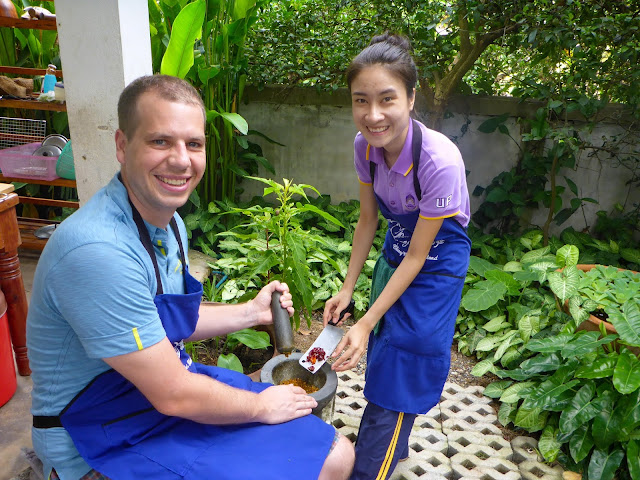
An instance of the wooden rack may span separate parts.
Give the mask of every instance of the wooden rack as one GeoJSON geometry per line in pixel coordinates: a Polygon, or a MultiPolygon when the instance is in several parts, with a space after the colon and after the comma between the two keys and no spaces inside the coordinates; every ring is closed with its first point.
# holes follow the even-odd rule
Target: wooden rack
{"type": "MultiPolygon", "coordinates": [[[[47,240],[39,239],[34,235],[35,230],[41,226],[53,224],[58,222],[48,220],[18,217],[18,223],[22,240],[22,248],[42,250],[47,240]]],[[[50,102],[41,102],[37,100],[39,94],[33,94],[29,99],[0,99],[0,108],[54,111],[62,112],[66,111],[66,103],[50,102]]],[[[31,20],[0,17],[0,27],[8,27],[28,29],[51,30],[57,30],[56,19],[49,19],[31,20]]],[[[6,177],[0,173],[0,182],[19,182],[33,184],[76,188],[76,180],[58,179],[49,181],[30,178],[20,178],[6,177]]],[[[24,204],[33,204],[56,207],[80,208],[78,202],[33,197],[19,196],[19,201],[24,204]]],[[[5,66],[0,66],[0,73],[24,76],[44,76],[47,69],[40,69],[5,66]]],[[[62,71],[56,71],[56,78],[62,78],[62,71]]]]}
{"type": "MultiPolygon", "coordinates": [[[[36,93],[25,99],[10,99],[0,98],[0,108],[7,108],[35,110],[57,111],[61,112],[66,111],[66,102],[41,102],[37,100],[39,94],[36,93]]],[[[23,76],[42,76],[46,73],[46,69],[40,69],[4,66],[0,66],[0,73],[13,74],[23,76]]],[[[62,71],[56,71],[56,78],[62,78],[62,71]]]]}

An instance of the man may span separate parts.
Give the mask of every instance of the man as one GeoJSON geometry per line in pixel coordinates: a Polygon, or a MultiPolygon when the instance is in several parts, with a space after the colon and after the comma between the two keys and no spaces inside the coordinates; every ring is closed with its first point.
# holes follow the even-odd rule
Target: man
{"type": "Polygon", "coordinates": [[[139,78],[125,88],[118,103],[119,129],[115,135],[117,159],[122,170],[80,210],[62,223],[46,245],[36,271],[28,320],[27,335],[33,382],[34,448],[52,479],[135,479],[145,476],[156,479],[347,479],[353,464],[353,448],[349,440],[338,434],[332,426],[309,414],[317,403],[299,387],[263,385],[235,372],[193,363],[184,350],[184,342],[222,335],[243,328],[271,323],[270,300],[274,291],[282,292],[281,305],[293,314],[291,296],[286,285],[276,281],[265,286],[253,300],[241,305],[201,305],[202,286],[189,275],[186,260],[186,230],[175,210],[184,204],[202,177],[205,166],[205,110],[197,91],[179,78],[158,75],[139,78]]]}

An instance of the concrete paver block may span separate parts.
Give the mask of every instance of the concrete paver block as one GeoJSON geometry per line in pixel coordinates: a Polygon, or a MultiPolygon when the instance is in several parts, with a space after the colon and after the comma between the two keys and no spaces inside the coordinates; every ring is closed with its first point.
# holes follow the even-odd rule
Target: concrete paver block
{"type": "Polygon", "coordinates": [[[542,478],[545,480],[563,480],[563,468],[557,465],[553,467],[541,462],[526,460],[518,465],[522,479],[525,480],[538,480],[542,478]]]}
{"type": "Polygon", "coordinates": [[[486,435],[501,435],[501,429],[494,424],[489,422],[478,421],[477,417],[472,416],[468,416],[464,418],[452,418],[445,420],[442,424],[443,432],[447,434],[454,431],[466,431],[479,432],[486,435]]]}
{"type": "Polygon", "coordinates": [[[453,472],[450,460],[443,454],[436,452],[428,452],[424,451],[419,453],[411,452],[407,460],[398,463],[394,472],[389,480],[445,480],[450,479],[453,472]]]}
{"type": "Polygon", "coordinates": [[[449,447],[448,456],[451,457],[459,453],[473,454],[479,458],[498,457],[513,461],[513,450],[509,442],[499,435],[485,435],[475,432],[450,432],[447,436],[449,447]]]}
{"type": "Polygon", "coordinates": [[[453,471],[453,478],[458,479],[464,478],[488,480],[520,480],[521,476],[517,465],[505,458],[498,457],[480,458],[474,454],[458,453],[450,458],[453,471]]]}
{"type": "Polygon", "coordinates": [[[425,452],[438,452],[444,455],[448,456],[449,444],[447,437],[441,431],[426,429],[421,429],[417,430],[413,430],[409,438],[409,446],[412,451],[418,454],[425,452]]]}
{"type": "Polygon", "coordinates": [[[532,437],[520,436],[513,439],[511,443],[514,453],[514,462],[518,464],[525,461],[542,462],[543,460],[542,456],[538,452],[538,441],[532,437]]]}

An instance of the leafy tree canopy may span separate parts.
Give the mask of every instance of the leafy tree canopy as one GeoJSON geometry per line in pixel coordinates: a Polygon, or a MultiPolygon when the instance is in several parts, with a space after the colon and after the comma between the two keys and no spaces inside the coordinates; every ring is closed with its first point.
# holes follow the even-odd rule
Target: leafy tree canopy
{"type": "Polygon", "coordinates": [[[405,34],[411,39],[419,71],[420,87],[437,115],[441,115],[448,99],[454,92],[539,98],[560,97],[573,100],[583,95],[636,107],[640,98],[639,42],[640,18],[637,0],[505,0],[498,2],[487,0],[430,1],[410,0],[273,0],[265,8],[257,22],[249,45],[250,81],[260,85],[275,83],[293,86],[314,86],[325,91],[344,86],[343,73],[351,59],[367,44],[373,35],[387,30],[405,34]]]}

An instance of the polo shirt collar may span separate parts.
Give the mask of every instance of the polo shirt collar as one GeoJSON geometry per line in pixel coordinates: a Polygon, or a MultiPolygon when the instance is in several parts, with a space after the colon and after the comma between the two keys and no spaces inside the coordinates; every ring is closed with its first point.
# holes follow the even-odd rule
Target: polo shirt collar
{"type": "MultiPolygon", "coordinates": [[[[127,219],[127,223],[137,232],[137,228],[133,219],[131,205],[130,205],[126,188],[120,179],[118,174],[116,174],[107,186],[107,193],[122,211],[127,219]]],[[[149,223],[143,219],[144,223],[148,230],[153,244],[157,244],[157,240],[161,240],[164,244],[167,241],[168,237],[167,229],[159,228],[149,223]]]]}
{"type": "MultiPolygon", "coordinates": [[[[409,174],[413,165],[412,150],[412,141],[413,133],[412,122],[414,120],[410,119],[409,127],[407,131],[407,135],[403,147],[397,160],[390,171],[405,176],[409,174]]],[[[369,159],[378,165],[382,165],[386,162],[384,162],[383,148],[371,148],[370,150],[369,159]]]]}

